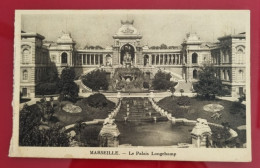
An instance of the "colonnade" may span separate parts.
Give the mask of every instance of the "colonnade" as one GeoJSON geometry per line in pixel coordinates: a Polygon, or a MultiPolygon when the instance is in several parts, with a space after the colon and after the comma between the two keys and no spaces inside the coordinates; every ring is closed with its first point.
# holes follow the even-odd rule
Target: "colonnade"
{"type": "Polygon", "coordinates": [[[144,65],[181,65],[182,63],[183,62],[180,54],[145,54],[144,57],[144,65]]]}
{"type": "Polygon", "coordinates": [[[105,56],[104,54],[78,54],[76,58],[76,65],[100,65],[104,64],[105,56]]]}

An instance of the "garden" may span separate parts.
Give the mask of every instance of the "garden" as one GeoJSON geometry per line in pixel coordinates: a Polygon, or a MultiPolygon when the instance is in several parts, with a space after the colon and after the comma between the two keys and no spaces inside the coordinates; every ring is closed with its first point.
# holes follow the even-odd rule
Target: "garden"
{"type": "MultiPolygon", "coordinates": [[[[225,100],[216,99],[210,100],[202,98],[197,97],[191,98],[185,96],[177,97],[171,96],[161,99],[158,103],[158,105],[172,114],[173,117],[178,118],[185,118],[191,120],[196,120],[197,118],[201,118],[205,119],[209,122],[218,124],[220,125],[227,124],[238,133],[238,136],[241,142],[245,143],[246,139],[246,129],[237,129],[240,127],[246,125],[246,109],[245,105],[240,102],[233,102],[225,100]]],[[[213,134],[220,130],[212,127],[213,134]]]]}

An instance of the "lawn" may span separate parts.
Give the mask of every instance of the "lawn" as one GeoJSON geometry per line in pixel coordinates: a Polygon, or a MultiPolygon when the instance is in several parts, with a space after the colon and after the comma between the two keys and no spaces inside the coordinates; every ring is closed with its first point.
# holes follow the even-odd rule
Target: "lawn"
{"type": "Polygon", "coordinates": [[[230,122],[228,123],[232,126],[231,127],[235,128],[241,125],[245,125],[246,123],[245,112],[245,108],[241,108],[241,109],[234,108],[234,106],[233,102],[229,101],[216,99],[217,100],[203,100],[196,98],[190,98],[190,106],[185,108],[178,105],[177,102],[178,97],[166,97],[158,102],[158,105],[169,112],[171,112],[173,117],[180,118],[185,118],[193,120],[197,120],[195,119],[200,118],[206,119],[209,122],[220,124],[223,122],[230,122]],[[208,104],[219,104],[223,106],[225,108],[219,112],[223,115],[222,116],[219,120],[215,120],[211,117],[213,113],[212,112],[204,111],[203,107],[208,104]],[[236,110],[240,110],[240,112],[236,113],[236,110]],[[232,112],[236,114],[230,113],[232,112]]]}
{"type": "Polygon", "coordinates": [[[78,113],[71,113],[67,112],[62,109],[60,110],[59,102],[56,101],[55,104],[55,111],[54,115],[59,121],[62,126],[73,124],[79,121],[91,121],[94,119],[105,119],[108,115],[109,112],[112,111],[115,106],[115,103],[111,102],[112,101],[107,100],[107,104],[105,107],[99,108],[95,108],[88,105],[88,101],[87,98],[83,98],[85,99],[79,99],[76,103],[68,102],[70,101],[65,101],[61,102],[61,107],[64,107],[65,104],[71,103],[82,108],[82,112],[78,113]]]}
{"type": "MultiPolygon", "coordinates": [[[[232,128],[236,131],[237,131],[239,139],[241,145],[246,142],[246,130],[238,130],[237,127],[242,125],[246,125],[245,108],[246,110],[245,105],[241,104],[237,102],[233,102],[229,101],[216,99],[217,100],[204,100],[197,98],[190,98],[190,103],[189,107],[183,108],[185,107],[180,107],[177,103],[178,97],[166,97],[158,102],[158,105],[169,112],[171,112],[173,117],[180,118],[186,118],[192,120],[196,120],[197,118],[201,118],[205,119],[209,122],[220,124],[224,122],[228,122],[232,128]],[[218,119],[215,119],[211,118],[213,112],[209,112],[204,110],[203,107],[209,104],[219,104],[221,105],[225,108],[218,113],[222,113],[222,117],[218,119]]],[[[217,132],[218,128],[211,127],[213,134],[217,132]]]]}

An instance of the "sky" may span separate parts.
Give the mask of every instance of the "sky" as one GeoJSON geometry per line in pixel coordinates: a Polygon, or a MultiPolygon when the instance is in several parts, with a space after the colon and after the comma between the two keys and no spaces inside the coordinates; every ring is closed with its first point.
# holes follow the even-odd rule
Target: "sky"
{"type": "Polygon", "coordinates": [[[141,45],[147,45],[152,46],[159,45],[163,43],[169,46],[174,45],[179,45],[182,43],[188,32],[196,32],[203,42],[204,41],[209,42],[216,41],[218,37],[225,35],[243,32],[246,32],[246,24],[249,16],[247,11],[204,11],[188,11],[174,10],[170,11],[164,10],[153,11],[139,10],[140,11],[133,10],[97,11],[90,10],[92,11],[47,11],[25,12],[22,14],[21,21],[21,29],[27,32],[36,32],[44,36],[47,41],[56,41],[58,37],[62,35],[62,31],[71,33],[73,39],[77,42],[77,46],[80,48],[86,45],[99,45],[103,47],[110,46],[114,44],[112,36],[117,32],[121,25],[121,20],[134,20],[134,26],[140,33],[143,37],[141,41],[141,45]]]}

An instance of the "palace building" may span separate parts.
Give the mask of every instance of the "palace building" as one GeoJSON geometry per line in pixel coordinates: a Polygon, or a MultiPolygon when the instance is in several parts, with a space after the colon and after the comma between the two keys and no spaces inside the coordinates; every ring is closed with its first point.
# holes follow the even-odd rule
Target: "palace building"
{"type": "MultiPolygon", "coordinates": [[[[218,42],[214,43],[203,42],[196,33],[188,33],[183,43],[178,46],[169,46],[163,45],[150,47],[141,45],[142,40],[142,36],[134,26],[134,21],[121,21],[121,26],[113,37],[114,43],[111,47],[103,48],[99,46],[89,46],[82,49],[76,49],[75,46],[76,43],[69,33],[64,33],[58,38],[56,42],[52,42],[44,41],[44,36],[36,33],[21,32],[21,62],[20,67],[21,78],[20,89],[23,97],[35,97],[35,87],[37,83],[41,82],[42,77],[50,67],[55,67],[60,75],[63,68],[68,67],[73,67],[79,79],[81,75],[86,74],[97,69],[104,69],[107,73],[107,77],[112,80],[120,69],[124,69],[134,68],[136,72],[140,70],[143,75],[139,76],[146,80],[152,79],[155,74],[159,69],[170,73],[173,80],[183,83],[191,83],[197,81],[200,67],[207,63],[211,63],[219,70],[216,74],[230,90],[230,95],[236,97],[245,92],[245,61],[246,57],[245,52],[246,34],[242,33],[234,35],[230,35],[218,38],[218,42]]],[[[120,79],[125,81],[134,79],[133,74],[122,70],[127,74],[124,76],[120,76],[120,79]]],[[[88,88],[83,86],[80,91],[88,88]]]]}

